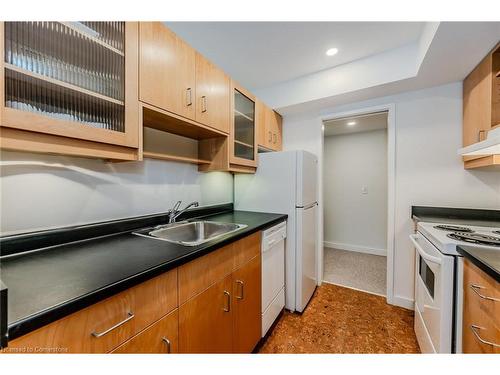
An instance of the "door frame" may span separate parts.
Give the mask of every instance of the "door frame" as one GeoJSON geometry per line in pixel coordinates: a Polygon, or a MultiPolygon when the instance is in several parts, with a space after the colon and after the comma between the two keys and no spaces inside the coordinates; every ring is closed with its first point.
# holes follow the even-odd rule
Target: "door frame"
{"type": "MultiPolygon", "coordinates": [[[[378,112],[388,111],[387,126],[387,159],[388,181],[387,188],[388,186],[387,196],[388,198],[387,207],[387,278],[386,299],[388,304],[394,304],[394,264],[395,222],[395,182],[396,166],[395,162],[396,146],[395,117],[395,103],[389,103],[376,106],[364,107],[354,110],[339,112],[333,112],[320,117],[322,125],[325,121],[348,117],[363,115],[378,112]]],[[[320,246],[319,273],[323,281],[324,246],[320,246]]],[[[324,129],[322,126],[321,155],[321,159],[324,160],[324,129]]],[[[324,202],[324,189],[323,182],[320,186],[320,194],[322,198],[322,202],[324,202]]],[[[320,214],[322,218],[320,222],[324,224],[324,214],[322,209],[320,214]]]]}

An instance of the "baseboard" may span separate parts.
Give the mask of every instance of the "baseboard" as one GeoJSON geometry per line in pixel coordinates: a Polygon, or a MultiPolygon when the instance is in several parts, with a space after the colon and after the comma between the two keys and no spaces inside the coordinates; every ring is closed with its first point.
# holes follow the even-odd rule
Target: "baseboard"
{"type": "Polygon", "coordinates": [[[341,243],[326,241],[323,242],[324,247],[337,249],[341,250],[357,252],[375,255],[383,256],[387,256],[387,252],[386,249],[382,249],[374,248],[363,246],[341,243]]]}
{"type": "Polygon", "coordinates": [[[409,299],[405,297],[397,296],[393,296],[392,300],[392,304],[397,306],[405,308],[410,310],[414,310],[414,301],[413,299],[409,299]]]}

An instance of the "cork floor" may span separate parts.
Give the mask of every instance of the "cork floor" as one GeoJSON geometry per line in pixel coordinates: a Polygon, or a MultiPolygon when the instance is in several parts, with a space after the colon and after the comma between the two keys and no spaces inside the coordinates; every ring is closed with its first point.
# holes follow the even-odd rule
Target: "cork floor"
{"type": "Polygon", "coordinates": [[[285,311],[260,348],[258,353],[416,353],[420,352],[413,329],[413,311],[394,306],[388,305],[383,297],[354,290],[330,284],[323,284],[316,292],[303,314],[294,314],[285,311]]]}

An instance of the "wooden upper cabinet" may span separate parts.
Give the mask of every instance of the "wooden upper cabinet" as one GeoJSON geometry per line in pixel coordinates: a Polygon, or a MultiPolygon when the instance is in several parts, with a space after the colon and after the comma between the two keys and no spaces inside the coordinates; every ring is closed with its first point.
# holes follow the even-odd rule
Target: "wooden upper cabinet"
{"type": "Polygon", "coordinates": [[[193,120],[195,119],[195,97],[196,93],[195,74],[196,51],[160,22],[141,22],[139,32],[140,37],[139,70],[139,97],[141,101],[193,120]]]}
{"type": "Polygon", "coordinates": [[[262,325],[261,316],[261,258],[260,253],[258,255],[233,273],[233,312],[234,316],[233,323],[233,330],[234,334],[233,345],[233,353],[251,353],[261,338],[261,329],[262,325]]]}
{"type": "Polygon", "coordinates": [[[196,121],[229,134],[230,110],[230,79],[226,74],[212,63],[206,59],[200,54],[196,52],[196,121]]]}
{"type": "Polygon", "coordinates": [[[264,103],[260,100],[256,98],[256,124],[257,138],[257,142],[258,146],[267,148],[266,135],[266,107],[264,103]]]}
{"type": "Polygon", "coordinates": [[[2,133],[2,148],[36,152],[46,152],[41,142],[28,136],[29,132],[42,133],[45,144],[50,144],[53,153],[68,153],[78,155],[78,149],[91,148],[92,152],[82,152],[83,157],[93,153],[98,157],[108,144],[138,149],[139,129],[137,97],[138,67],[138,22],[6,22],[0,24],[0,54],[2,58],[0,65],[1,126],[8,129],[2,133]],[[100,147],[87,141],[101,143],[100,147]]]}
{"type": "MultiPolygon", "coordinates": [[[[485,57],[465,79],[463,83],[463,146],[468,146],[486,139],[488,132],[494,128],[500,127],[500,43],[485,57]]],[[[500,165],[500,155],[496,155],[480,156],[464,156],[464,165],[466,169],[500,165]]]]}
{"type": "Polygon", "coordinates": [[[492,126],[492,91],[491,87],[492,75],[492,62],[491,55],[488,55],[465,79],[463,83],[463,145],[466,146],[476,143],[485,139],[487,132],[492,126]]]}
{"type": "Polygon", "coordinates": [[[257,123],[258,145],[263,148],[274,151],[282,151],[282,120],[281,116],[262,102],[257,99],[257,123]]]}
{"type": "Polygon", "coordinates": [[[231,296],[232,288],[232,275],[228,276],[214,284],[203,292],[183,304],[179,308],[179,353],[231,353],[232,349],[233,327],[232,329],[233,317],[231,296]]]}
{"type": "Polygon", "coordinates": [[[267,121],[269,128],[268,132],[270,141],[270,148],[275,151],[282,151],[282,120],[281,115],[271,109],[268,113],[270,119],[267,121]]]}

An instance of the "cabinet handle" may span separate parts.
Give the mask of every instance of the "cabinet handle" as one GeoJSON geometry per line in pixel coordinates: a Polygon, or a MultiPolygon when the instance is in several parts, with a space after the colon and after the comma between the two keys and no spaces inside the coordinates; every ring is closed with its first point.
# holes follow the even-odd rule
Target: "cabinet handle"
{"type": "Polygon", "coordinates": [[[496,302],[500,302],[500,299],[499,299],[492,297],[486,296],[480,293],[479,290],[480,289],[485,289],[485,288],[479,285],[474,284],[470,284],[470,288],[474,291],[474,293],[478,295],[480,298],[496,302]]]}
{"type": "Polygon", "coordinates": [[[240,280],[237,280],[236,282],[239,286],[240,284],[240,292],[239,296],[236,296],[237,299],[244,299],[244,282],[240,280]]]}
{"type": "Polygon", "coordinates": [[[226,312],[230,312],[231,308],[231,300],[230,293],[226,291],[224,291],[224,294],[226,298],[226,302],[224,308],[222,309],[226,312]]]}
{"type": "Polygon", "coordinates": [[[471,325],[470,328],[472,331],[477,340],[484,344],[489,345],[495,347],[500,347],[500,344],[498,344],[491,342],[485,340],[481,338],[478,332],[480,330],[485,328],[480,327],[476,325],[471,325]]]}
{"type": "Polygon", "coordinates": [[[191,88],[187,88],[186,91],[186,106],[191,106],[192,104],[192,92],[191,88]]]}
{"type": "Polygon", "coordinates": [[[171,352],[171,344],[170,339],[169,341],[166,337],[162,337],[162,341],[166,344],[167,352],[169,355],[171,352]]]}
{"type": "Polygon", "coordinates": [[[485,138],[486,132],[485,130],[482,130],[478,131],[478,142],[483,141],[486,137],[485,138]]]}
{"type": "Polygon", "coordinates": [[[92,336],[98,338],[99,338],[107,334],[117,328],[121,326],[129,321],[134,318],[135,315],[132,312],[128,312],[128,317],[122,321],[113,326],[106,330],[100,333],[95,332],[95,331],[91,333],[92,336]]]}
{"type": "Polygon", "coordinates": [[[273,136],[274,140],[273,143],[276,144],[277,138],[276,134],[274,132],[273,136]]]}
{"type": "Polygon", "coordinates": [[[272,135],[271,131],[267,132],[269,133],[269,143],[273,142],[272,141],[272,135]]]}
{"type": "Polygon", "coordinates": [[[201,97],[202,101],[202,107],[201,112],[203,113],[207,112],[207,101],[206,96],[203,96],[201,97]]]}

